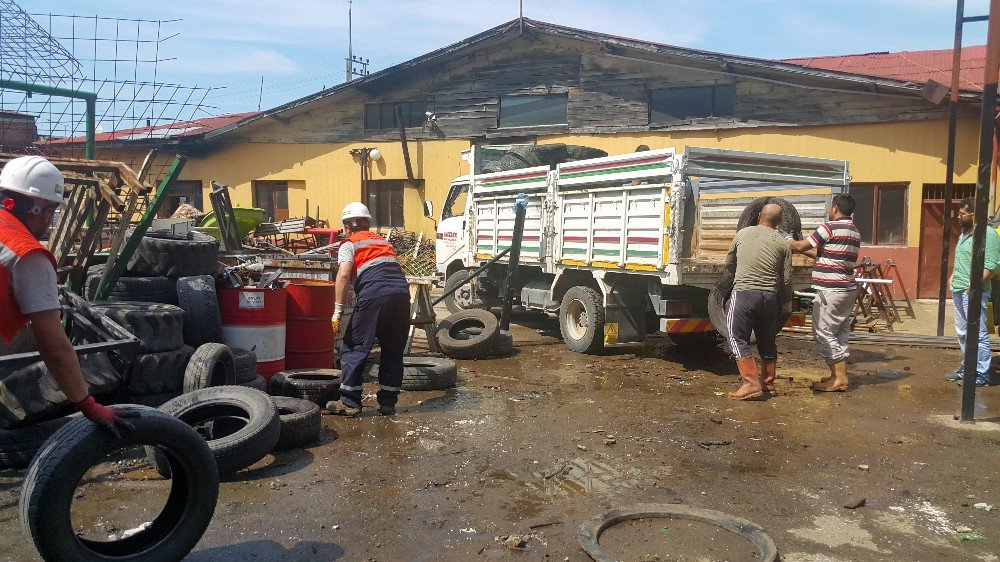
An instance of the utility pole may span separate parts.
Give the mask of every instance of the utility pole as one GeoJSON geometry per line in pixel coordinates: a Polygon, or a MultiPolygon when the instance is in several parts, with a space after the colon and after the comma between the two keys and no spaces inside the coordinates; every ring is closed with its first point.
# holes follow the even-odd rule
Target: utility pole
{"type": "Polygon", "coordinates": [[[347,59],[345,59],[345,81],[350,82],[353,78],[353,59],[352,32],[352,4],[353,0],[348,0],[349,7],[348,14],[348,30],[349,50],[347,59]]]}

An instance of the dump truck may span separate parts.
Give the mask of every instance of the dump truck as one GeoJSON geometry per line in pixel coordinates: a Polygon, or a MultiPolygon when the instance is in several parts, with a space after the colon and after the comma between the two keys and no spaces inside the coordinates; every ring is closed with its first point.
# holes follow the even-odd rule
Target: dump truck
{"type": "MultiPolygon", "coordinates": [[[[717,344],[717,333],[710,317],[722,318],[726,294],[715,296],[712,288],[732,282],[732,274],[725,271],[724,260],[737,229],[755,222],[760,206],[769,201],[780,201],[785,211],[781,228],[809,233],[826,219],[832,194],[848,191],[850,178],[847,161],[694,147],[685,147],[683,153],[669,148],[458,177],[452,183],[441,211],[436,234],[437,269],[447,291],[467,280],[471,274],[513,243],[516,197],[527,196],[527,211],[521,241],[520,260],[513,277],[515,303],[523,308],[558,314],[561,334],[570,350],[591,354],[604,348],[643,342],[649,334],[664,332],[678,345],[717,344]]],[[[460,288],[445,301],[451,310],[500,306],[499,288],[507,271],[507,255],[460,288]]],[[[809,288],[812,260],[797,254],[793,260],[793,290],[809,288]]],[[[462,156],[476,171],[478,159],[473,147],[462,156]]],[[[801,315],[791,315],[790,322],[801,323],[801,315]]],[[[430,203],[424,211],[434,213],[430,203]]]]}

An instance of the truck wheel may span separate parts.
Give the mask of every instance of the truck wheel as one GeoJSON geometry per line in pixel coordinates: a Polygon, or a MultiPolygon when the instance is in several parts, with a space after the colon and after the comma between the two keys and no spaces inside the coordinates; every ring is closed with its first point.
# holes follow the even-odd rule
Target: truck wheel
{"type": "Polygon", "coordinates": [[[568,290],[562,300],[559,314],[561,334],[567,346],[573,351],[580,353],[594,354],[603,349],[603,341],[605,321],[605,311],[600,293],[593,288],[581,286],[577,286],[568,290]]]}
{"type": "MultiPolygon", "coordinates": [[[[464,310],[477,309],[486,309],[487,305],[483,300],[478,289],[478,280],[474,280],[458,289],[455,293],[446,298],[444,302],[450,313],[456,313],[464,310]]],[[[447,292],[467,279],[472,271],[466,270],[459,270],[448,276],[445,282],[444,291],[447,292]]]]}

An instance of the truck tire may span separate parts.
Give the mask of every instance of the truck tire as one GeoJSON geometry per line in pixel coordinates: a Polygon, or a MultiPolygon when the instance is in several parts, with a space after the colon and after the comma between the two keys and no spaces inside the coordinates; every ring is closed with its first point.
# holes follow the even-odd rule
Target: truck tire
{"type": "Polygon", "coordinates": [[[600,293],[591,287],[583,286],[576,286],[568,290],[562,299],[559,311],[560,330],[564,341],[571,350],[579,353],[594,354],[602,350],[604,341],[605,311],[600,293]]]}
{"type": "MultiPolygon", "coordinates": [[[[220,386],[196,390],[180,396],[162,405],[158,410],[175,417],[193,427],[203,425],[215,419],[236,418],[247,419],[246,423],[236,431],[216,439],[208,439],[208,446],[215,458],[219,474],[230,474],[253,464],[264,457],[274,448],[280,433],[280,423],[277,407],[268,395],[254,389],[238,386],[220,386]]],[[[166,476],[170,474],[170,467],[162,450],[147,447],[147,456],[161,475],[166,476]]]]}
{"type": "Polygon", "coordinates": [[[175,350],[183,346],[183,329],[184,311],[176,306],[158,303],[125,301],[111,302],[104,301],[95,304],[95,308],[136,336],[140,344],[139,353],[150,353],[175,350]]]}
{"type": "Polygon", "coordinates": [[[278,409],[281,429],[278,441],[274,450],[285,450],[302,446],[317,441],[320,435],[322,423],[320,407],[311,401],[287,397],[278,396],[272,397],[278,409]]]}
{"type": "Polygon", "coordinates": [[[497,352],[500,336],[500,328],[499,321],[493,313],[485,310],[465,310],[451,315],[440,322],[436,335],[439,346],[444,354],[453,359],[473,359],[486,358],[497,352]]]}
{"type": "MultiPolygon", "coordinates": [[[[404,360],[403,378],[401,388],[407,391],[417,391],[440,390],[454,387],[457,383],[457,368],[455,362],[447,358],[406,356],[404,360]]],[[[368,378],[372,380],[378,380],[379,365],[375,364],[369,373],[368,378]]]]}
{"type": "Polygon", "coordinates": [[[215,285],[215,279],[209,275],[181,277],[177,282],[177,297],[179,305],[185,312],[183,337],[186,344],[197,347],[207,343],[223,343],[221,317],[215,285]]]}
{"type": "Polygon", "coordinates": [[[782,221],[779,227],[780,230],[791,233],[794,239],[798,240],[802,240],[802,228],[800,216],[794,205],[785,199],[778,197],[769,196],[758,198],[745,207],[737,223],[737,230],[750,226],[757,225],[758,215],[764,206],[771,203],[778,204],[782,209],[782,221]]]}
{"type": "Polygon", "coordinates": [[[201,275],[215,275],[218,270],[218,257],[219,241],[210,236],[195,232],[190,233],[190,238],[173,236],[168,234],[153,232],[143,236],[128,264],[129,273],[136,276],[164,276],[176,278],[201,275]]]}
{"type": "Polygon", "coordinates": [[[236,374],[233,354],[229,347],[223,344],[209,343],[197,348],[192,355],[185,369],[183,383],[183,392],[187,393],[198,389],[236,384],[236,374]]]}
{"type": "MultiPolygon", "coordinates": [[[[453,294],[444,300],[445,305],[451,313],[456,313],[464,310],[481,309],[485,309],[489,308],[487,301],[484,297],[483,292],[479,287],[478,279],[461,287],[453,294]]],[[[472,271],[463,269],[455,272],[448,276],[445,282],[444,291],[447,292],[467,279],[472,271]]]]}
{"type": "Polygon", "coordinates": [[[710,319],[716,332],[721,336],[723,340],[728,340],[729,336],[727,325],[727,318],[728,302],[733,289],[735,278],[735,274],[731,272],[725,272],[716,282],[709,294],[708,301],[708,311],[710,319]]]}
{"type": "MultiPolygon", "coordinates": [[[[108,301],[126,301],[149,302],[165,304],[177,304],[175,280],[165,277],[129,277],[121,276],[107,298],[108,301]]],[[[83,296],[88,300],[95,301],[105,266],[97,265],[88,269],[87,275],[84,285],[83,296]]]]}
{"type": "Polygon", "coordinates": [[[321,407],[325,407],[327,402],[338,400],[340,396],[340,387],[342,380],[342,374],[340,370],[334,369],[296,369],[279,372],[270,379],[270,393],[275,396],[283,396],[308,400],[315,403],[321,407]]]}
{"type": "MultiPolygon", "coordinates": [[[[72,412],[72,404],[59,387],[43,362],[38,361],[4,376],[0,384],[0,428],[7,429],[29,425],[72,412]]],[[[114,368],[108,356],[103,353],[92,353],[79,357],[83,377],[92,396],[99,398],[114,395],[122,385],[122,377],[114,368]]]]}
{"type": "Polygon", "coordinates": [[[238,348],[231,348],[234,360],[235,374],[235,384],[240,385],[254,381],[258,377],[257,364],[257,359],[255,351],[238,348]]]}
{"type": "Polygon", "coordinates": [[[9,429],[0,429],[0,469],[9,469],[14,468],[19,469],[27,467],[37,452],[49,437],[74,417],[82,417],[79,413],[72,416],[67,416],[41,422],[21,428],[9,429]]]}
{"type": "Polygon", "coordinates": [[[181,392],[184,386],[185,371],[194,351],[191,346],[184,346],[179,349],[162,352],[137,355],[133,363],[126,390],[129,394],[142,395],[150,395],[181,392]]]}
{"type": "Polygon", "coordinates": [[[46,442],[30,466],[22,485],[20,499],[20,519],[22,528],[44,560],[181,560],[194,548],[211,521],[216,507],[219,485],[218,471],[210,450],[201,437],[184,423],[153,409],[133,405],[120,407],[135,415],[128,418],[135,430],[123,432],[120,440],[87,419],[75,419],[65,425],[46,442]],[[79,482],[86,472],[113,451],[138,445],[157,447],[171,475],[170,491],[164,507],[149,526],[124,539],[106,542],[90,541],[77,536],[69,512],[79,482]]]}

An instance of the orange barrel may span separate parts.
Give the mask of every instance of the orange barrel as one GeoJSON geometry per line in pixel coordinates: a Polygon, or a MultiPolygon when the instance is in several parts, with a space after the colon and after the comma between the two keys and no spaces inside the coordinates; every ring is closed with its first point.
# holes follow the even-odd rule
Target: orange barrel
{"type": "Polygon", "coordinates": [[[285,369],[286,311],[287,303],[286,290],[282,288],[270,288],[264,289],[253,287],[229,288],[217,288],[222,324],[222,331],[224,343],[231,347],[254,350],[258,361],[258,374],[264,377],[268,382],[274,374],[285,369]]]}
{"type": "Polygon", "coordinates": [[[331,369],[334,363],[334,347],[335,337],[331,323],[335,302],[334,282],[309,279],[291,279],[286,287],[287,295],[287,336],[285,342],[285,369],[303,369],[312,368],[331,369]]]}

